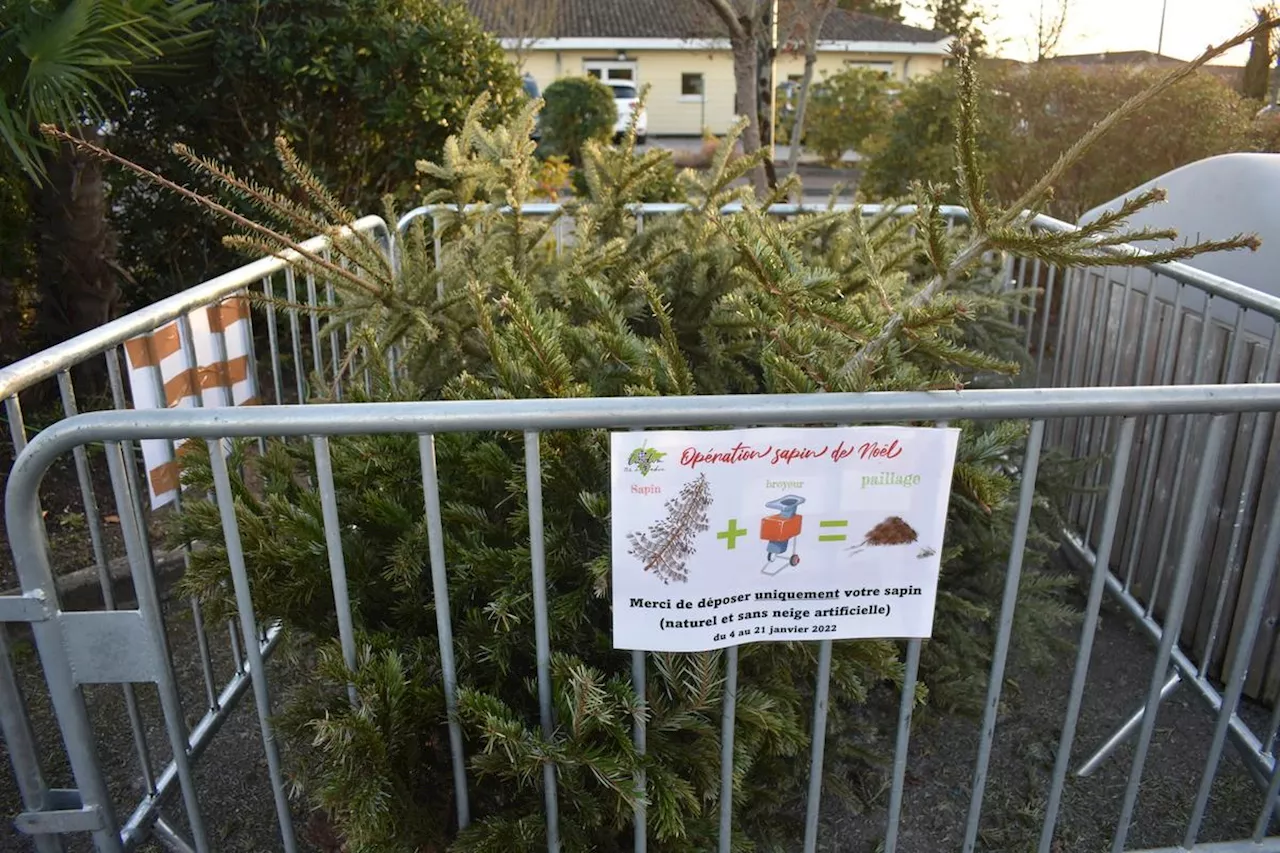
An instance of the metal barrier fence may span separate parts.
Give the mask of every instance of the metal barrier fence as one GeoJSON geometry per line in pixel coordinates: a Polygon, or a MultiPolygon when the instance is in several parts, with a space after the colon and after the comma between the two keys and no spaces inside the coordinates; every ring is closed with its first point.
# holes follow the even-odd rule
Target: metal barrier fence
{"type": "MultiPolygon", "coordinates": [[[[20,466],[13,471],[5,505],[24,594],[0,599],[0,621],[31,622],[74,770],[76,790],[50,789],[40,772],[40,758],[5,647],[0,649],[0,717],[27,811],[17,821],[42,850],[58,849],[60,832],[90,831],[99,850],[132,849],[150,834],[181,850],[180,834],[160,814],[167,797],[181,790],[195,850],[211,849],[203,836],[191,767],[246,691],[255,691],[284,849],[296,849],[281,770],[265,714],[270,707],[263,663],[279,638],[274,627],[254,624],[241,564],[235,571],[241,630],[231,627],[232,678],[220,686],[213,678],[208,639],[197,602],[191,602],[207,709],[188,732],[165,638],[133,445],[142,439],[404,431],[422,433],[424,489],[429,502],[435,484],[430,435],[443,431],[500,428],[526,431],[531,462],[537,462],[537,431],[581,428],[1003,418],[1035,418],[1018,518],[1026,520],[1040,446],[1063,448],[1078,456],[1110,450],[1115,455],[1106,490],[1077,500],[1066,544],[1095,571],[1040,849],[1049,851],[1103,588],[1115,594],[1159,647],[1150,697],[1122,732],[1140,737],[1115,848],[1122,849],[1160,702],[1176,679],[1191,683],[1218,719],[1201,790],[1186,833],[1192,845],[1224,741],[1229,736],[1268,788],[1255,837],[1265,836],[1280,774],[1273,773],[1276,714],[1261,739],[1240,719],[1238,703],[1271,654],[1279,590],[1270,589],[1280,525],[1269,524],[1280,494],[1268,456],[1280,393],[1274,385],[1204,384],[1276,382],[1278,300],[1180,265],[1155,265],[1117,277],[1108,270],[1062,272],[1020,259],[1008,268],[1009,284],[1038,283],[1046,294],[1016,321],[1024,325],[1042,385],[1088,386],[1190,383],[1190,387],[888,395],[529,403],[263,408],[77,414],[71,367],[105,356],[114,407],[127,408],[118,353],[124,341],[255,285],[270,297],[282,278],[286,298],[298,297],[298,283],[283,260],[265,258],[0,371],[0,385],[20,466]],[[102,610],[76,614],[59,608],[35,495],[41,474],[64,451],[72,450],[104,602],[102,610]],[[102,782],[79,685],[121,682],[146,792],[123,821],[102,782]],[[102,440],[139,609],[116,611],[103,524],[85,445],[102,440]],[[131,682],[155,682],[173,757],[155,773],[131,682]],[[18,393],[56,378],[66,417],[27,443],[18,393]],[[149,650],[135,659],[104,659],[102,648],[149,650]],[[1207,562],[1200,559],[1201,526],[1216,543],[1207,562]],[[1134,519],[1163,525],[1158,547],[1134,519]],[[1180,647],[1194,631],[1202,641],[1190,658],[1180,647]],[[1140,334],[1136,346],[1117,345],[1126,327],[1140,334]],[[1213,598],[1207,625],[1197,595],[1213,598]],[[1197,307],[1215,322],[1195,321],[1197,307]],[[1216,413],[1211,426],[1196,413],[1216,413]]],[[[287,325],[267,306],[269,374],[275,402],[306,401],[306,359],[318,375],[337,373],[341,340],[322,340],[318,320],[287,311],[287,325]]],[[[975,846],[1026,531],[1017,526],[965,838],[966,853],[975,846]]],[[[898,835],[911,707],[903,701],[885,849],[893,851],[898,835]]],[[[376,235],[394,258],[394,236],[380,219],[368,216],[355,227],[376,235]]],[[[819,790],[811,790],[806,850],[815,849],[819,790]]],[[[1269,839],[1204,849],[1280,850],[1280,839],[1269,839]]],[[[437,509],[432,536],[432,572],[444,573],[437,509]]],[[[679,213],[683,205],[639,205],[636,218],[679,213]]],[[[771,213],[787,216],[828,209],[826,205],[778,205],[771,213]]],[[[814,725],[822,730],[826,683],[819,684],[814,725]]],[[[346,585],[335,567],[335,607],[342,614],[346,585]]],[[[333,300],[308,279],[304,301],[333,300]]],[[[907,644],[908,673],[913,680],[920,645],[907,644]]],[[[732,745],[732,700],[726,703],[724,744],[732,745]]],[[[400,231],[416,218],[445,210],[421,208],[397,223],[400,231]]],[[[556,206],[529,206],[527,215],[553,215],[556,206]]],[[[460,793],[465,794],[465,767],[454,764],[460,793]]],[[[645,665],[642,653],[633,663],[640,685],[645,665]]],[[[815,738],[813,761],[822,766],[821,738],[815,738]]],[[[1041,216],[1038,227],[1071,228],[1041,216]]],[[[964,209],[948,208],[945,215],[962,221],[964,209]]],[[[325,241],[312,240],[306,248],[322,252],[325,241]]],[[[636,845],[644,847],[643,812],[636,845]]]]}
{"type": "MultiPolygon", "coordinates": [[[[1188,617],[1169,627],[1173,590],[1169,578],[1175,560],[1177,533],[1193,522],[1190,486],[1203,466],[1204,426],[1179,415],[1142,418],[1115,545],[1107,565],[1106,586],[1129,616],[1158,644],[1169,630],[1177,633],[1170,670],[1160,695],[1167,698],[1180,684],[1189,685],[1214,713],[1222,706],[1221,683],[1227,678],[1227,661],[1239,650],[1252,601],[1252,579],[1266,567],[1260,562],[1267,538],[1280,522],[1270,508],[1280,494],[1280,433],[1271,412],[1234,415],[1229,421],[1227,459],[1210,486],[1210,518],[1188,592],[1188,617]]],[[[1180,264],[1156,264],[1143,268],[1099,268],[1064,271],[1024,259],[1017,261],[1009,282],[1044,290],[1036,305],[1020,317],[1039,388],[1275,382],[1280,380],[1280,299],[1180,264]]],[[[1280,708],[1280,655],[1275,654],[1280,640],[1280,590],[1273,590],[1264,604],[1261,637],[1247,643],[1251,656],[1244,694],[1280,708]]],[[[1094,494],[1073,500],[1065,542],[1070,553],[1085,566],[1095,566],[1101,552],[1101,502],[1094,494]]],[[[1046,440],[1075,458],[1099,454],[1116,433],[1115,419],[1088,417],[1062,421],[1046,440]]],[[[1275,711],[1265,730],[1258,733],[1236,717],[1229,731],[1261,779],[1271,776],[1280,711],[1275,711]]],[[[1140,708],[1079,769],[1086,776],[1140,727],[1144,714],[1140,708]]],[[[1058,230],[1071,227],[1042,218],[1039,227],[1058,230]]],[[[1094,489],[1102,484],[1096,478],[1078,485],[1094,489]]]]}
{"type": "MultiPolygon", "coordinates": [[[[332,288],[321,294],[312,275],[297,282],[290,252],[282,257],[264,258],[214,278],[0,370],[0,397],[4,402],[11,440],[12,460],[28,446],[21,394],[39,394],[51,380],[56,382],[62,418],[74,417],[80,409],[72,370],[104,358],[109,387],[109,404],[117,410],[129,409],[121,355],[124,343],[176,321],[185,346],[191,346],[191,316],[256,288],[265,298],[317,305],[335,300],[332,288]]],[[[215,681],[211,644],[198,600],[190,602],[205,690],[205,713],[186,735],[181,706],[169,669],[159,686],[166,725],[170,725],[172,759],[156,772],[145,732],[146,724],[127,670],[112,670],[110,658],[98,662],[121,683],[145,793],[111,840],[102,832],[94,833],[101,850],[133,847],[152,829],[163,838],[171,830],[160,815],[161,804],[177,787],[190,781],[190,764],[208,745],[250,685],[263,677],[261,661],[273,651],[279,635],[271,628],[242,648],[234,626],[228,626],[233,673],[225,683],[215,681]]],[[[84,828],[98,820],[81,803],[78,792],[48,788],[39,769],[42,751],[33,734],[12,664],[7,630],[0,630],[0,718],[25,811],[16,821],[20,830],[32,835],[39,850],[59,849],[53,834],[59,828],[84,828]]],[[[276,404],[307,399],[308,375],[337,371],[341,342],[336,334],[323,342],[317,317],[304,318],[298,309],[279,310],[269,301],[261,315],[267,328],[268,369],[259,375],[256,365],[250,368],[253,381],[269,384],[276,404]]],[[[145,488],[140,481],[133,442],[122,442],[123,464],[110,466],[110,492],[131,562],[127,574],[139,600],[155,597],[155,557],[143,507],[145,488]]],[[[75,448],[74,468],[100,591],[102,612],[91,614],[77,638],[87,648],[107,637],[97,625],[124,624],[116,609],[119,584],[111,566],[106,524],[86,448],[75,448]]],[[[351,230],[372,236],[393,257],[395,236],[380,217],[368,216],[357,221],[351,230]]],[[[25,621],[35,612],[23,599],[5,596],[0,622],[25,621]]],[[[331,241],[318,236],[301,244],[304,250],[325,255],[331,241]]],[[[79,729],[66,735],[68,742],[90,734],[79,729]]],[[[20,560],[16,564],[20,579],[24,568],[20,560]]],[[[45,594],[57,601],[52,586],[45,594]]]]}
{"type": "MultiPolygon", "coordinates": [[[[1156,388],[1023,390],[946,393],[895,393],[358,404],[95,413],[67,419],[36,436],[16,463],[7,489],[6,522],[26,593],[3,603],[9,615],[31,622],[80,788],[77,807],[27,818],[49,830],[91,830],[99,849],[116,850],[128,839],[116,822],[94,751],[94,738],[78,685],[103,681],[153,681],[163,687],[173,681],[159,608],[136,536],[129,537],[130,556],[141,584],[138,611],[80,614],[59,611],[38,499],[39,480],[58,457],[89,442],[106,442],[108,463],[117,471],[125,464],[120,442],[159,438],[198,437],[208,441],[245,647],[255,651],[259,634],[220,441],[227,437],[310,436],[322,461],[331,435],[406,433],[419,435],[423,483],[446,694],[453,695],[452,645],[434,451],[435,435],[463,431],[519,431],[524,433],[538,655],[538,671],[544,731],[551,734],[551,704],[539,444],[541,432],[560,430],[1026,419],[1031,423],[993,661],[965,832],[965,851],[975,848],[1013,625],[1022,563],[1043,439],[1063,418],[1118,417],[1108,488],[1102,506],[1100,558],[1094,571],[1039,849],[1049,851],[1088,670],[1109,553],[1116,538],[1138,416],[1209,414],[1202,450],[1205,460],[1192,491],[1192,521],[1181,532],[1170,609],[1152,675],[1144,720],[1115,832],[1115,850],[1124,849],[1154,729],[1156,705],[1186,604],[1202,531],[1210,515],[1211,485],[1222,463],[1229,416],[1244,412],[1280,410],[1280,384],[1156,388]],[[133,657],[104,666],[101,647],[131,649],[133,657]]],[[[1193,812],[1186,829],[1186,848],[1220,851],[1280,850],[1280,837],[1267,837],[1280,777],[1272,775],[1253,838],[1235,844],[1193,848],[1241,690],[1248,654],[1235,654],[1193,812]]],[[[902,806],[920,641],[909,641],[884,849],[895,851],[902,806]]],[[[342,612],[346,593],[334,481],[327,465],[318,464],[316,485],[323,503],[336,609],[342,612]]],[[[823,669],[815,689],[815,729],[806,849],[815,850],[829,669],[823,669]]],[[[722,735],[722,804],[732,781],[737,649],[726,652],[722,735]]],[[[1262,559],[1268,570],[1255,576],[1246,632],[1256,631],[1280,547],[1280,526],[1269,534],[1262,559]]],[[[203,828],[194,784],[180,759],[177,770],[195,850],[212,849],[203,828]]],[[[248,666],[269,758],[273,754],[268,692],[260,657],[252,654],[248,666]]],[[[452,739],[459,819],[466,822],[468,789],[461,737],[452,739]]],[[[271,777],[279,811],[284,849],[295,850],[277,759],[271,761],[271,777]]],[[[547,773],[548,850],[557,850],[556,776],[547,773]]],[[[732,808],[721,808],[719,849],[731,850],[732,808]]],[[[354,639],[349,621],[339,620],[344,652],[354,664],[354,639]]],[[[182,738],[181,717],[165,713],[170,738],[182,738]]],[[[637,811],[637,847],[645,845],[645,813],[637,811]]],[[[633,686],[645,689],[643,654],[633,686]]],[[[643,720],[635,736],[643,744],[643,720]]]]}

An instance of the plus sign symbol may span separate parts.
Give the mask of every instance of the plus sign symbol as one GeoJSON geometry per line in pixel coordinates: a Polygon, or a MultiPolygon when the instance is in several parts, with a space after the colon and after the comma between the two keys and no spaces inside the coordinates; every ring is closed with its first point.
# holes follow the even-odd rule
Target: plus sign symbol
{"type": "Polygon", "coordinates": [[[748,531],[744,528],[739,527],[736,519],[730,519],[727,529],[721,531],[716,534],[718,539],[726,540],[726,548],[733,551],[736,547],[736,542],[739,537],[747,535],[748,531]]]}

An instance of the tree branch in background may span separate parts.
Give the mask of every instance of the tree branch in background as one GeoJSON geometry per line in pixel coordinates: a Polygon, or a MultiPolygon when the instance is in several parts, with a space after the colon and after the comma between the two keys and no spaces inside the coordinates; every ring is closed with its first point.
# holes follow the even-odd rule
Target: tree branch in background
{"type": "MultiPolygon", "coordinates": [[[[989,209],[979,172],[967,165],[976,163],[976,106],[977,88],[972,53],[960,44],[953,51],[961,70],[958,131],[958,170],[972,213],[972,234],[944,268],[935,269],[935,275],[889,319],[880,333],[843,365],[842,375],[866,375],[873,370],[875,360],[898,334],[908,316],[927,305],[990,251],[1016,250],[1036,259],[1076,266],[1106,265],[1127,266],[1182,260],[1210,251],[1226,251],[1245,248],[1256,250],[1260,243],[1254,235],[1237,235],[1226,240],[1194,243],[1139,255],[1115,252],[1115,246],[1137,239],[1152,239],[1153,231],[1126,231],[1127,217],[1164,199],[1163,191],[1153,190],[1127,202],[1120,216],[1106,217],[1050,240],[1032,234],[1029,215],[1042,206],[1056,181],[1112,128],[1166,90],[1198,71],[1202,66],[1231,49],[1277,27],[1280,21],[1266,20],[1216,46],[1207,49],[1193,61],[1177,68],[1147,89],[1125,101],[1069,148],[1039,181],[1002,212],[989,209]]],[[[945,230],[945,221],[933,214],[924,226],[945,230]]],[[[1157,235],[1172,238],[1172,232],[1161,232],[1157,235]]]]}
{"type": "MultiPolygon", "coordinates": [[[[758,110],[758,60],[756,43],[762,19],[762,6],[759,0],[701,0],[720,19],[729,34],[734,66],[735,90],[737,95],[738,111],[748,119],[742,135],[744,154],[751,155],[761,150],[761,140],[758,110]]],[[[752,183],[758,197],[763,198],[769,193],[769,187],[764,165],[760,164],[751,171],[752,183]]]]}
{"type": "Polygon", "coordinates": [[[797,96],[795,118],[788,140],[790,147],[787,174],[794,175],[798,168],[799,155],[803,138],[809,94],[815,72],[817,47],[822,28],[829,13],[836,4],[835,0],[807,0],[797,6],[797,36],[804,46],[805,54],[803,75],[797,96]]]}
{"type": "Polygon", "coordinates": [[[478,5],[473,3],[471,7],[486,25],[495,26],[501,32],[510,34],[511,44],[510,52],[514,58],[517,72],[523,72],[527,57],[534,44],[540,39],[554,36],[558,21],[561,0],[482,0],[478,5]]]}
{"type": "Polygon", "coordinates": [[[42,124],[39,130],[47,137],[68,144],[97,158],[117,164],[137,174],[158,186],[176,193],[222,218],[226,219],[259,235],[267,241],[296,252],[300,257],[331,274],[343,279],[360,290],[376,296],[378,292],[377,288],[354,273],[305,248],[287,236],[253,221],[220,204],[166,178],[116,155],[109,150],[66,132],[52,125],[42,124]]]}
{"type": "Polygon", "coordinates": [[[1056,55],[1065,30],[1071,0],[1056,0],[1053,9],[1049,10],[1049,16],[1046,17],[1045,0],[1041,0],[1036,23],[1035,59],[1038,62],[1056,55]]]}
{"type": "MultiPolygon", "coordinates": [[[[1271,30],[1257,31],[1251,42],[1250,53],[1243,71],[1241,90],[1245,97],[1260,100],[1266,99],[1270,89],[1269,84],[1272,62],[1275,55],[1274,44],[1274,34],[1271,30]]],[[[1253,8],[1253,12],[1259,23],[1275,19],[1278,14],[1274,3],[1253,8]]]]}

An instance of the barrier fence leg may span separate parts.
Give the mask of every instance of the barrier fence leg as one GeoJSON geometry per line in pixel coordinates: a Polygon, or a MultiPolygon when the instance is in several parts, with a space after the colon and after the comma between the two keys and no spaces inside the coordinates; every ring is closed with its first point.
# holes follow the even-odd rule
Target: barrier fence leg
{"type": "MultiPolygon", "coordinates": [[[[1118,747],[1131,738],[1138,731],[1145,714],[1145,706],[1140,708],[1077,770],[1076,776],[1085,777],[1092,775],[1105,760],[1111,756],[1118,747]]],[[[1161,689],[1159,696],[1162,701],[1172,694],[1181,682],[1181,675],[1175,670],[1161,689]]]]}

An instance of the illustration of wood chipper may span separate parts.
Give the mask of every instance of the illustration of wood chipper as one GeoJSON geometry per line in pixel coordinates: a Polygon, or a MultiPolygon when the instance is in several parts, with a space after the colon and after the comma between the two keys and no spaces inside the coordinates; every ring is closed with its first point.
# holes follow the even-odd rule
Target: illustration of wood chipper
{"type": "Polygon", "coordinates": [[[776,510],[776,514],[762,518],[760,536],[766,543],[767,561],[761,571],[767,575],[776,575],[788,566],[795,566],[801,561],[796,551],[796,541],[802,529],[803,516],[797,514],[797,507],[805,501],[804,497],[788,495],[769,502],[765,506],[770,509],[776,510]],[[785,556],[789,548],[792,552],[789,558],[785,556]]]}

